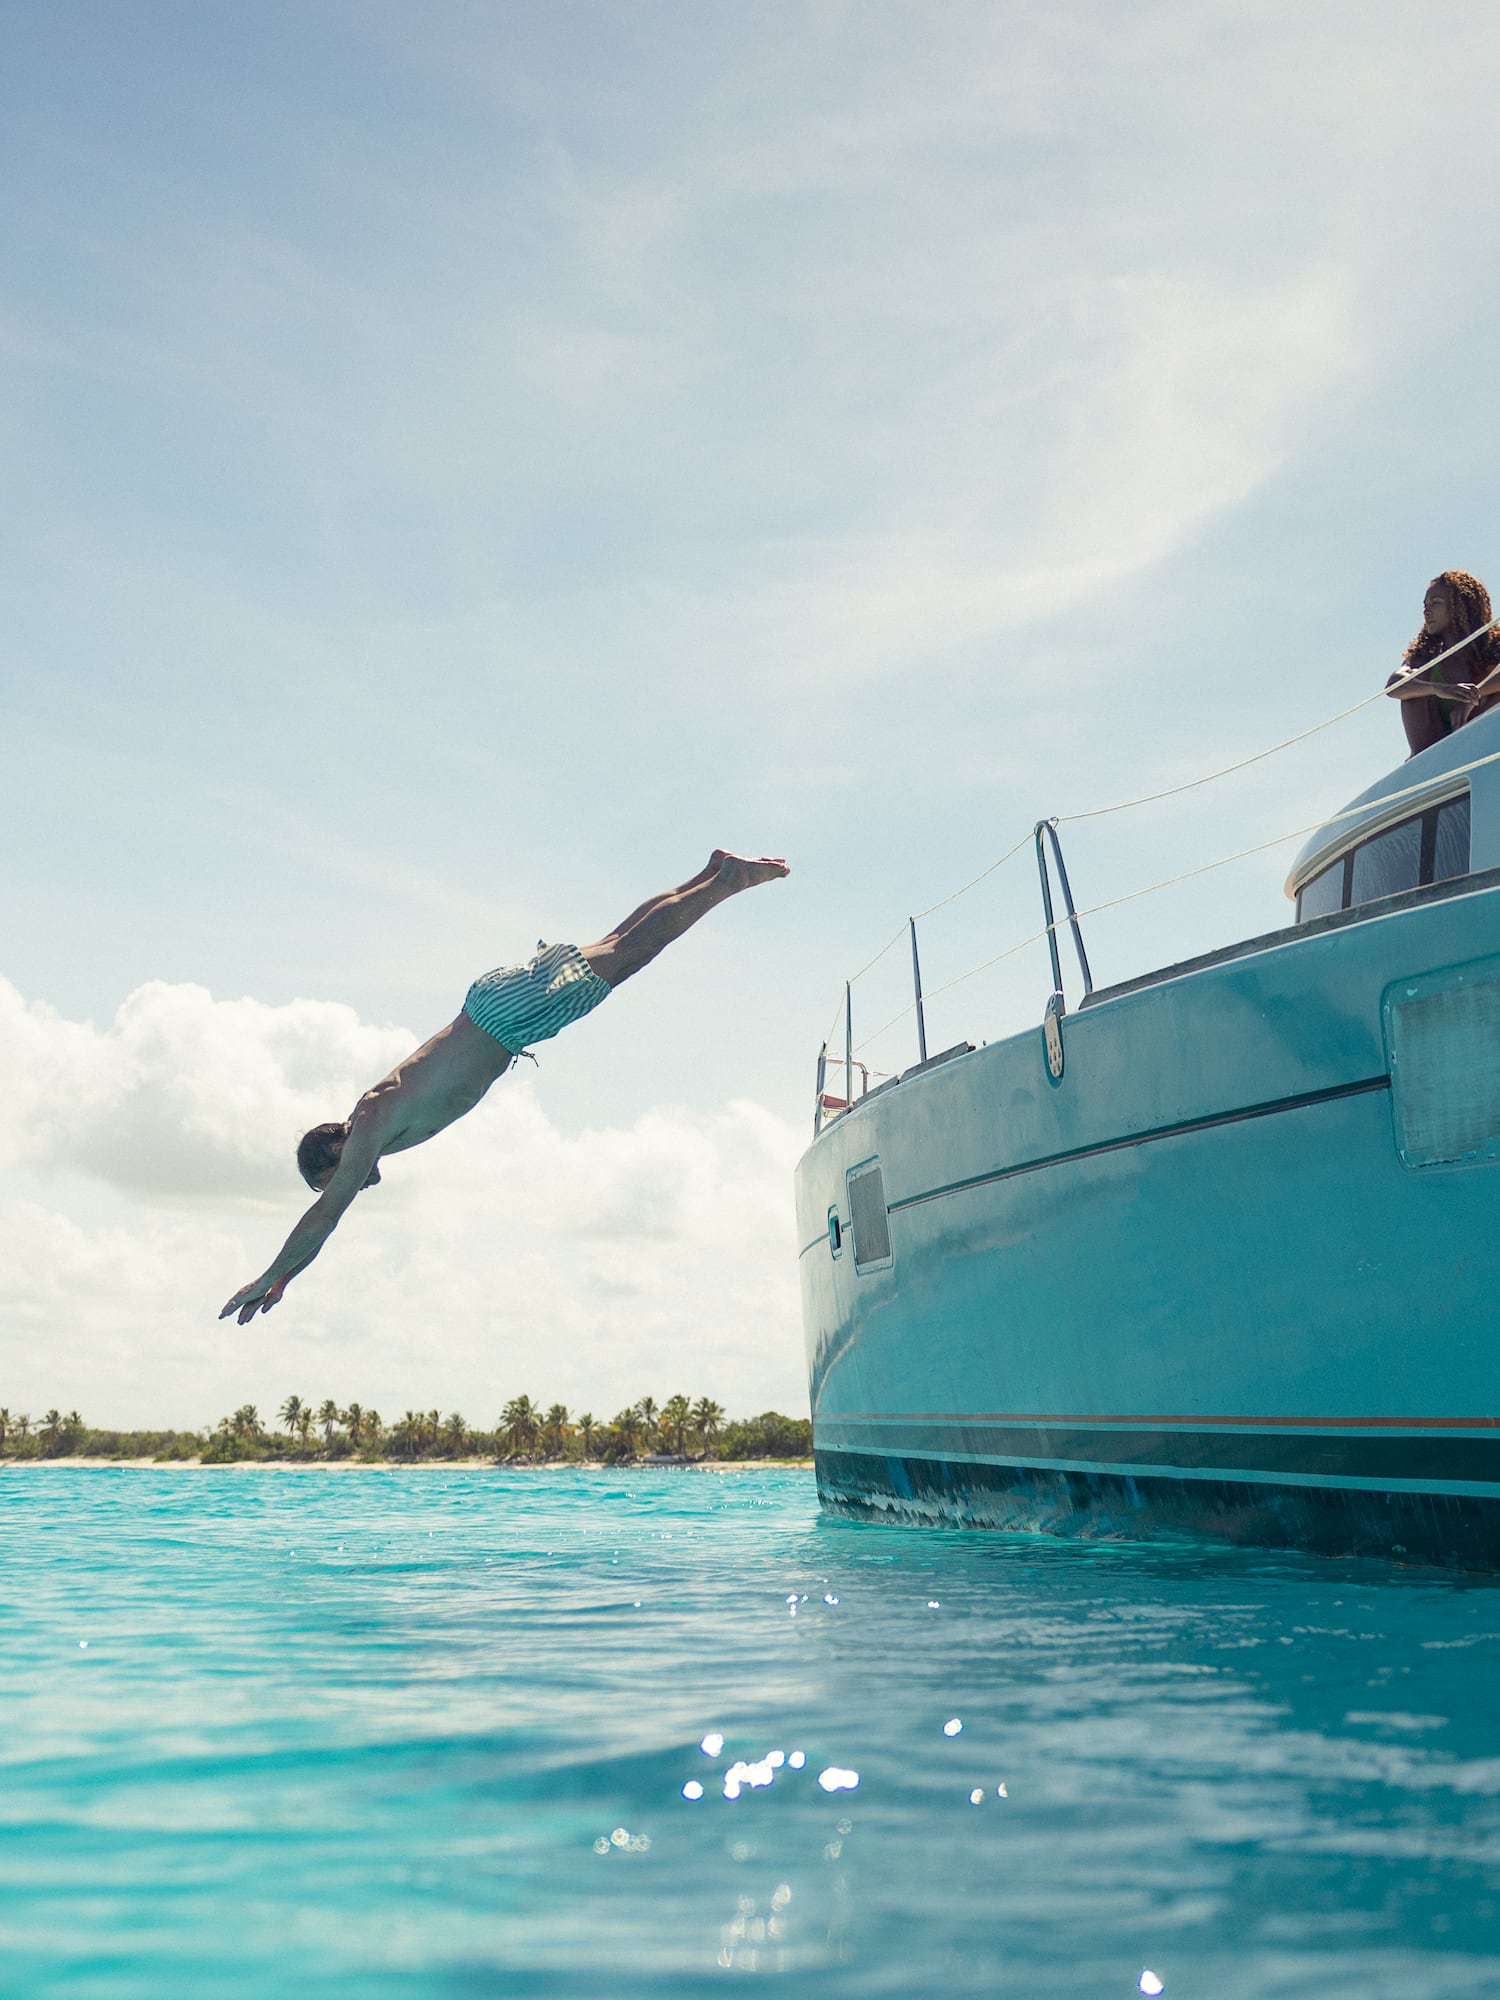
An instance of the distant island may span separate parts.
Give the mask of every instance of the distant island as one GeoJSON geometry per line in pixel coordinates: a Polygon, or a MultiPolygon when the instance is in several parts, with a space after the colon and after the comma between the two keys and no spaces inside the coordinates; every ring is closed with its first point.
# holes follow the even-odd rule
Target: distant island
{"type": "Polygon", "coordinates": [[[249,1403],[202,1431],[95,1429],[77,1412],[50,1410],[39,1421],[0,1407],[0,1462],[78,1460],[210,1465],[251,1462],[389,1465],[479,1460],[501,1465],[645,1465],[808,1460],[811,1455],[811,1421],[774,1412],[728,1421],[719,1403],[675,1394],[659,1404],[649,1395],[602,1421],[589,1412],[574,1416],[560,1403],[544,1408],[524,1394],[508,1401],[493,1429],[471,1426],[459,1412],[408,1411],[388,1426],[376,1409],[326,1400],[318,1406],[290,1394],[276,1413],[282,1428],[268,1427],[249,1403]]]}

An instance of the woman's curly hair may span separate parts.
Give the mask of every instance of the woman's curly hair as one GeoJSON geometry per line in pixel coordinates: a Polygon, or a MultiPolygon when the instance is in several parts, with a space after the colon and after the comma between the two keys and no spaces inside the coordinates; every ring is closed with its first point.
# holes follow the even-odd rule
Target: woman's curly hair
{"type": "MultiPolygon", "coordinates": [[[[1406,649],[1402,659],[1407,669],[1418,669],[1465,637],[1488,625],[1494,615],[1487,589],[1480,580],[1465,571],[1448,570],[1432,580],[1428,590],[1440,584],[1448,590],[1453,608],[1453,630],[1447,635],[1431,635],[1424,625],[1406,649]]],[[[1476,681],[1500,661],[1500,632],[1490,630],[1454,658],[1452,680],[1476,681]]]]}

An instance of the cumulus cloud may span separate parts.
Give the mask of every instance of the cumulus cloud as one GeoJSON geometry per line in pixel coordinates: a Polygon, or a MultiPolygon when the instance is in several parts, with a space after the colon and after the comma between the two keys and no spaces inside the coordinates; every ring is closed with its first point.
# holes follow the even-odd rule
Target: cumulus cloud
{"type": "Polygon", "coordinates": [[[10,983],[0,978],[0,1079],[14,1113],[0,1137],[0,1162],[79,1170],[127,1192],[169,1197],[274,1196],[286,1188],[286,1168],[298,1136],[310,1124],[347,1113],[359,1093],[414,1044],[406,1030],[365,1026],[347,1005],[303,1000],[275,1008],[252,999],[217,1001],[201,986],[150,981],[123,1001],[107,1031],[65,1020],[47,1006],[27,1003],[10,983]]]}
{"type": "Polygon", "coordinates": [[[229,1292],[268,1262],[305,1202],[290,1151],[306,1124],[342,1112],[416,1040],[401,1028],[375,1028],[338,1004],[215,1000],[203,987],[153,981],[129,995],[106,1028],[66,1020],[0,981],[0,1081],[10,1108],[0,1161],[6,1194],[0,1225],[1,1401],[78,1406],[94,1423],[203,1422],[247,1398],[269,1411],[289,1390],[394,1409],[439,1404],[487,1422],[518,1389],[606,1414],[645,1391],[707,1393],[735,1409],[796,1406],[804,1396],[789,1183],[801,1136],[763,1107],[741,1099],[709,1114],[656,1105],[629,1125],[564,1133],[549,1117],[534,1075],[507,1075],[476,1112],[429,1147],[394,1158],[280,1308],[243,1331],[214,1317],[229,1292]]]}

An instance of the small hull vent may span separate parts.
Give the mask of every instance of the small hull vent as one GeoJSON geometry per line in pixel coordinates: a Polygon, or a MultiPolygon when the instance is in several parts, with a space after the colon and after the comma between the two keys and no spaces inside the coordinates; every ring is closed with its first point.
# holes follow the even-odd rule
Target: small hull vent
{"type": "Polygon", "coordinates": [[[862,1271],[891,1261],[889,1225],[882,1171],[879,1165],[869,1165],[850,1172],[847,1182],[850,1217],[854,1241],[854,1258],[856,1269],[862,1271]]]}

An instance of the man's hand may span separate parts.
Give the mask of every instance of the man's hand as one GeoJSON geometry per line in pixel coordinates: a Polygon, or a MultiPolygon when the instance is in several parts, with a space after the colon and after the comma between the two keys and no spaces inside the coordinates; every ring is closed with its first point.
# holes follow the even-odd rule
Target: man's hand
{"type": "Polygon", "coordinates": [[[220,1320],[238,1313],[238,1323],[243,1327],[260,1312],[266,1312],[280,1302],[290,1275],[270,1282],[263,1277],[241,1288],[224,1307],[218,1316],[220,1320]]]}

